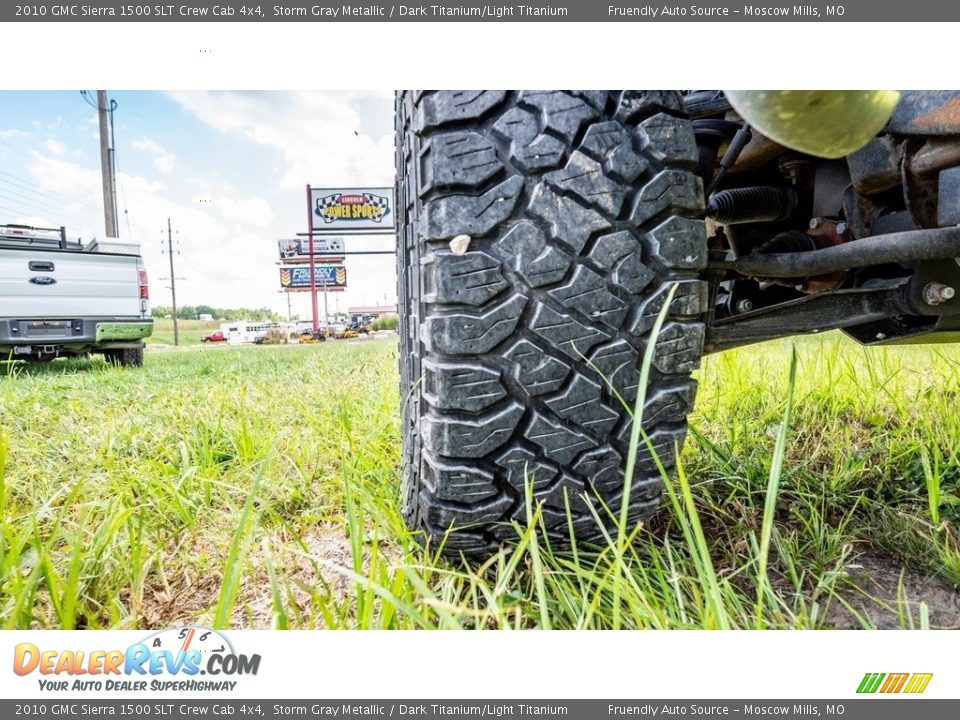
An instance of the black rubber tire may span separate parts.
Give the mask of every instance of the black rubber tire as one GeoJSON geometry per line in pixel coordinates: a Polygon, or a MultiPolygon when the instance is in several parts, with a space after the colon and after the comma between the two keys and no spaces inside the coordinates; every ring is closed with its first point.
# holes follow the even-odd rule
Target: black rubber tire
{"type": "MultiPolygon", "coordinates": [[[[696,386],[690,377],[702,354],[707,288],[699,275],[706,262],[703,190],[696,173],[698,148],[679,93],[654,91],[514,92],[486,91],[400,92],[397,97],[398,261],[403,428],[404,513],[409,526],[452,555],[485,556],[516,536],[511,520],[525,523],[524,476],[531,477],[535,502],[543,502],[543,524],[556,546],[569,544],[566,507],[569,502],[576,541],[600,542],[603,535],[587,503],[612,527],[603,503],[618,514],[624,491],[623,472],[630,431],[630,419],[609,384],[633,407],[645,344],[671,285],[678,286],[657,344],[642,422],[663,464],[669,469],[683,440],[696,386]]],[[[660,501],[661,480],[653,458],[642,442],[628,506],[631,524],[651,516],[660,501]]]]}
{"type": "Polygon", "coordinates": [[[122,367],[142,367],[144,360],[144,347],[139,348],[129,348],[105,350],[103,353],[108,363],[115,364],[122,367]]]}

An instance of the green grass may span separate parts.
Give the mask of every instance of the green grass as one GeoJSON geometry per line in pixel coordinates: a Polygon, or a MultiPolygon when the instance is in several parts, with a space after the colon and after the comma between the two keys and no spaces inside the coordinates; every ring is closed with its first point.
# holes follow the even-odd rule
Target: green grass
{"type": "MultiPolygon", "coordinates": [[[[517,543],[479,566],[449,563],[418,547],[398,512],[400,441],[395,339],[304,346],[219,348],[215,351],[148,352],[144,369],[110,368],[99,358],[58,361],[47,366],[2,365],[0,384],[0,623],[3,627],[152,628],[187,622],[224,626],[296,628],[783,628],[828,626],[843,608],[866,627],[878,621],[857,602],[856,569],[862,555],[889,559],[897,575],[904,560],[914,574],[936,575],[945,587],[960,582],[958,527],[960,516],[960,358],[951,346],[864,350],[837,335],[746,348],[706,359],[699,373],[700,393],[678,478],[668,482],[662,512],[644,527],[625,527],[602,548],[555,549],[538,526],[538,507],[528,500],[527,525],[517,528],[517,543]]],[[[886,612],[902,627],[924,627],[931,615],[907,582],[894,583],[886,612]]]]}
{"type": "MultiPolygon", "coordinates": [[[[201,344],[202,336],[220,328],[221,321],[179,320],[178,325],[180,345],[196,345],[201,344]]],[[[173,319],[154,319],[154,331],[151,337],[147,339],[147,345],[174,345],[174,339],[173,319]]]]}

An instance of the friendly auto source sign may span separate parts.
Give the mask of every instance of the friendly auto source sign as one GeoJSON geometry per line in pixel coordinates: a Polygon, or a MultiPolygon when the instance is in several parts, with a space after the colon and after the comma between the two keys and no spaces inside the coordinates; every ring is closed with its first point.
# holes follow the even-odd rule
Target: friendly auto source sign
{"type": "MultiPolygon", "coordinates": [[[[283,260],[301,257],[310,257],[310,244],[309,239],[293,239],[291,240],[278,240],[279,257],[283,260]]],[[[325,237],[323,238],[314,238],[313,245],[313,255],[330,254],[341,254],[345,251],[343,238],[337,237],[325,237]]]]}
{"type": "MultiPolygon", "coordinates": [[[[341,265],[321,265],[315,267],[316,286],[320,288],[325,287],[338,287],[345,288],[347,284],[346,268],[341,265]]],[[[280,283],[282,288],[307,288],[311,287],[310,276],[310,268],[307,264],[303,266],[285,267],[280,269],[280,283]]]]}
{"type": "Polygon", "coordinates": [[[395,228],[395,205],[392,187],[379,187],[377,188],[311,188],[311,207],[314,229],[320,231],[343,232],[343,231],[390,232],[395,228]]]}

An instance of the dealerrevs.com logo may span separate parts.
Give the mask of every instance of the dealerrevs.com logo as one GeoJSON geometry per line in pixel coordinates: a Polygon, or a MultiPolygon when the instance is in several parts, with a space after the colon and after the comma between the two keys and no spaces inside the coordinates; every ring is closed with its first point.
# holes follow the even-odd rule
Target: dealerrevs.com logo
{"type": "Polygon", "coordinates": [[[187,691],[233,691],[238,683],[235,677],[257,675],[262,656],[237,653],[228,639],[222,633],[202,627],[185,627],[160,631],[122,650],[81,650],[41,648],[32,643],[19,643],[14,650],[14,672],[20,676],[36,675],[41,690],[50,691],[119,691],[140,692],[148,690],[187,691]]]}

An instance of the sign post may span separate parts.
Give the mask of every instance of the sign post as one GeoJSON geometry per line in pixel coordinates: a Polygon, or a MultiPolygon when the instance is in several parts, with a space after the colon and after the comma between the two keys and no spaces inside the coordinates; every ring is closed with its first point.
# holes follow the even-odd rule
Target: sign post
{"type": "MultiPolygon", "coordinates": [[[[309,249],[310,282],[311,292],[312,322],[312,329],[316,331],[319,327],[318,318],[318,305],[316,291],[314,241],[313,232],[314,234],[312,197],[312,192],[310,184],[306,184],[306,194],[308,213],[309,249]]],[[[325,304],[325,313],[326,311],[326,287],[324,288],[325,304]]]]}

